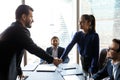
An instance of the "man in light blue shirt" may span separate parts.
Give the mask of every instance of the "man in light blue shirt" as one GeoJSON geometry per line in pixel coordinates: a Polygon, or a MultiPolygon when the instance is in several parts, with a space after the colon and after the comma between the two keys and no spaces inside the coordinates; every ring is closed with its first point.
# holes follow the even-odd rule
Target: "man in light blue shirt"
{"type": "Polygon", "coordinates": [[[113,75],[114,79],[115,79],[117,71],[120,65],[120,62],[113,63],[115,62],[111,61],[111,63],[113,67],[113,75]]]}
{"type": "Polygon", "coordinates": [[[111,59],[106,63],[105,67],[92,76],[93,77],[89,80],[102,80],[104,78],[109,77],[109,79],[107,80],[120,80],[120,40],[118,39],[114,39],[113,38],[112,43],[109,48],[107,52],[107,58],[111,59]]]}

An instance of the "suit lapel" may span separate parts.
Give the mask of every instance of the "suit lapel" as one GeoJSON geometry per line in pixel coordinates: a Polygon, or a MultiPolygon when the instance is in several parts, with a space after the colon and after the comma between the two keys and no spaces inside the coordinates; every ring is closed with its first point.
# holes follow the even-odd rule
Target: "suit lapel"
{"type": "Polygon", "coordinates": [[[113,74],[113,67],[110,61],[108,66],[109,68],[108,69],[108,73],[110,77],[110,80],[113,80],[114,79],[113,74]]]}
{"type": "Polygon", "coordinates": [[[58,57],[59,59],[61,55],[60,54],[60,47],[58,47],[58,57]]]}
{"type": "Polygon", "coordinates": [[[114,66],[110,65],[110,69],[109,67],[111,77],[113,77],[113,67],[114,66]]]}
{"type": "Polygon", "coordinates": [[[51,46],[49,51],[50,55],[52,55],[53,48],[51,46]]]}

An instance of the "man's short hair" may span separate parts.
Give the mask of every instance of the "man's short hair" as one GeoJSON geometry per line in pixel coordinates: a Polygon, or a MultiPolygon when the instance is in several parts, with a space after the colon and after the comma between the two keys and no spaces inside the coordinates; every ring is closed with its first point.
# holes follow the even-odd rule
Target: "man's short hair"
{"type": "Polygon", "coordinates": [[[112,41],[118,44],[119,45],[119,49],[118,47],[117,52],[120,52],[120,40],[118,39],[113,39],[112,41]]]}
{"type": "Polygon", "coordinates": [[[54,39],[58,39],[58,40],[60,39],[56,36],[54,36],[50,39],[52,40],[54,39]]]}
{"type": "Polygon", "coordinates": [[[19,7],[17,8],[15,13],[16,17],[16,20],[20,20],[22,15],[23,14],[29,15],[27,14],[29,14],[29,10],[33,11],[33,10],[30,6],[26,5],[19,5],[21,6],[17,6],[19,7]]]}

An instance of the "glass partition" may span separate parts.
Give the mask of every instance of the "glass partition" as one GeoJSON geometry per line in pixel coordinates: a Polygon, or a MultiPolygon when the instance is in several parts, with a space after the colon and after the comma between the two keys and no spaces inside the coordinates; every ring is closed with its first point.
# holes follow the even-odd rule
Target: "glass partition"
{"type": "MultiPolygon", "coordinates": [[[[76,10],[74,8],[75,4],[74,0],[35,0],[37,1],[31,0],[26,0],[25,3],[26,4],[32,6],[34,10],[33,15],[34,22],[31,29],[30,28],[31,34],[31,36],[36,44],[37,43],[38,47],[39,46],[45,50],[46,50],[47,47],[51,46],[51,40],[52,36],[58,36],[60,40],[60,42],[59,46],[61,46],[65,48],[66,48],[67,44],[68,45],[72,38],[74,33],[76,30],[76,22],[75,17],[76,15],[74,11],[76,10]]],[[[75,53],[76,55],[76,47],[75,49],[73,48],[70,53],[69,55],[70,59],[71,57],[70,62],[76,62],[75,53]]],[[[33,61],[36,61],[37,59],[37,61],[41,60],[39,58],[29,54],[27,54],[28,56],[28,60],[30,64],[32,60],[33,61]]]]}
{"type": "MultiPolygon", "coordinates": [[[[79,5],[77,5],[78,3],[76,2],[77,0],[34,0],[25,0],[25,4],[32,6],[34,10],[33,15],[34,22],[31,29],[30,30],[32,39],[33,39],[36,44],[45,50],[47,47],[51,46],[51,45],[50,41],[52,36],[58,36],[60,39],[60,46],[65,47],[66,49],[66,47],[72,39],[72,38],[74,34],[77,30],[77,20],[79,16],[77,15],[76,17],[77,12],[81,15],[85,13],[92,14],[95,16],[96,20],[96,30],[100,37],[100,49],[108,47],[110,42],[113,38],[120,38],[120,13],[120,1],[118,0],[78,0],[79,5]],[[79,9],[79,12],[75,10],[79,9]]],[[[10,0],[12,1],[6,0],[2,0],[0,4],[0,8],[1,12],[0,19],[1,23],[0,24],[0,33],[8,27],[11,23],[15,21],[15,12],[16,8],[23,2],[20,0],[10,0]]],[[[69,54],[70,60],[72,63],[76,62],[76,46],[74,46],[74,47],[69,54]]],[[[28,54],[27,58],[28,63],[41,60],[38,57],[28,54]]]]}
{"type": "Polygon", "coordinates": [[[120,24],[119,26],[120,20],[120,13],[119,15],[120,9],[120,1],[118,0],[81,0],[80,6],[81,4],[80,11],[81,11],[80,14],[89,13],[89,14],[93,14],[95,16],[96,20],[96,28],[98,35],[99,33],[100,39],[100,49],[105,48],[107,48],[108,47],[110,43],[113,38],[120,38],[120,24]]]}
{"type": "Polygon", "coordinates": [[[19,4],[20,5],[21,4],[21,0],[2,0],[0,3],[0,11],[1,9],[0,16],[0,33],[6,29],[7,27],[11,25],[11,23],[15,21],[15,11],[19,4]]]}

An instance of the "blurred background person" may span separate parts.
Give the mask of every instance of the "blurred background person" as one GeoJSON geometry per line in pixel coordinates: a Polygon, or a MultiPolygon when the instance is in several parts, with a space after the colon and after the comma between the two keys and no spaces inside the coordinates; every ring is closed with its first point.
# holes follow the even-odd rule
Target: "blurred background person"
{"type": "MultiPolygon", "coordinates": [[[[51,44],[52,46],[51,47],[47,47],[46,49],[46,53],[55,58],[60,58],[65,49],[64,47],[59,46],[59,44],[60,42],[58,37],[57,36],[53,36],[51,39],[51,44]]],[[[69,61],[69,57],[67,55],[66,57],[63,61],[63,63],[68,63],[69,61]]],[[[47,62],[41,59],[40,60],[40,64],[42,64],[47,63],[47,62]]]]}

